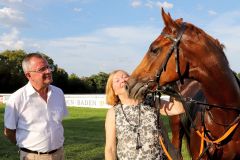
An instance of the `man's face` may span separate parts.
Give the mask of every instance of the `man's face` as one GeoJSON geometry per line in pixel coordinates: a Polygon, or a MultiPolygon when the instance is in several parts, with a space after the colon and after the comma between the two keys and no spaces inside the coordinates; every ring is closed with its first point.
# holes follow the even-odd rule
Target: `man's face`
{"type": "Polygon", "coordinates": [[[30,60],[29,70],[27,71],[26,75],[29,80],[34,87],[37,88],[42,88],[48,86],[53,81],[52,76],[52,71],[47,61],[44,59],[36,57],[32,57],[30,60]]]}

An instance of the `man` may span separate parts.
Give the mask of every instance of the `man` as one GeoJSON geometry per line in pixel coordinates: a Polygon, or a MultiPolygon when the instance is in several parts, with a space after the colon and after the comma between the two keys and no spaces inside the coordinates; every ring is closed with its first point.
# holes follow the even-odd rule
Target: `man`
{"type": "Polygon", "coordinates": [[[63,117],[67,115],[66,104],[62,90],[50,84],[52,81],[52,68],[41,54],[35,53],[27,54],[22,63],[22,67],[25,75],[29,81],[26,85],[15,92],[11,95],[6,105],[4,117],[4,134],[9,140],[15,144],[17,144],[20,150],[20,160],[24,160],[28,159],[35,160],[64,160],[63,145],[64,141],[62,121],[63,117]]]}

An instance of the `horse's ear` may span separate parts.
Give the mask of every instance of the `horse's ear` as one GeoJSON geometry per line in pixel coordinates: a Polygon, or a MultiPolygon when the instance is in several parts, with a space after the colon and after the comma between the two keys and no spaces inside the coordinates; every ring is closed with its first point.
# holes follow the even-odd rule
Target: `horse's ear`
{"type": "Polygon", "coordinates": [[[166,27],[171,29],[172,31],[175,30],[176,30],[177,26],[176,22],[172,19],[169,13],[167,15],[165,12],[163,8],[162,9],[162,16],[164,23],[166,27]]]}

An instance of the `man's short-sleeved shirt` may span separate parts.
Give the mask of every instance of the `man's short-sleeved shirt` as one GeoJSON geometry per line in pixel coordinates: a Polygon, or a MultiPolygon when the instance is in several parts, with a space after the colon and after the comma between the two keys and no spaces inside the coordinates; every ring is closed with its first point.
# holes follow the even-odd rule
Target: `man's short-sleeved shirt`
{"type": "Polygon", "coordinates": [[[29,82],[28,84],[18,90],[11,95],[6,105],[4,117],[4,124],[6,128],[11,129],[16,129],[16,135],[17,145],[21,148],[25,148],[36,151],[41,152],[45,152],[53,150],[58,148],[62,146],[64,142],[64,132],[62,122],[63,117],[67,115],[67,111],[66,106],[64,95],[61,89],[51,85],[48,88],[48,96],[47,103],[35,90],[29,82]]]}

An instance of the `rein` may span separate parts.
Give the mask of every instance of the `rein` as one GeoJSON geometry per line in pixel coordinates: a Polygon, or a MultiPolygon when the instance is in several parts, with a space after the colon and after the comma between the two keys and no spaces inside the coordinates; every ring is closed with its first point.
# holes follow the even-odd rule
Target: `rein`
{"type": "MultiPolygon", "coordinates": [[[[200,148],[199,155],[198,159],[200,160],[204,155],[209,148],[214,144],[218,145],[226,139],[230,135],[234,132],[240,121],[240,109],[238,108],[231,107],[229,108],[225,108],[222,106],[211,104],[206,103],[199,101],[193,100],[193,99],[189,97],[185,98],[181,95],[181,93],[171,88],[166,86],[162,89],[160,89],[160,86],[158,82],[157,84],[157,88],[155,91],[151,91],[154,97],[153,99],[155,104],[155,107],[158,111],[160,113],[160,101],[161,94],[166,94],[180,100],[182,103],[186,114],[188,119],[190,120],[191,126],[197,134],[201,139],[201,143],[200,148]],[[200,105],[204,105],[205,109],[209,110],[212,108],[219,108],[227,110],[228,109],[233,110],[239,113],[238,115],[231,124],[229,124],[224,134],[219,138],[215,140],[212,140],[207,132],[207,131],[204,124],[204,117],[202,121],[202,126],[199,131],[196,126],[189,112],[188,111],[186,103],[192,103],[200,105]],[[204,142],[206,142],[210,143],[204,150],[204,142]],[[208,136],[206,138],[205,134],[206,135],[208,136]],[[208,108],[205,107],[208,106],[208,108]]],[[[163,149],[169,160],[173,159],[164,145],[163,141],[162,143],[162,139],[160,136],[160,145],[161,143],[163,149]]],[[[160,118],[160,114],[159,114],[158,115],[158,122],[160,118]]],[[[224,124],[218,124],[220,125],[227,126],[224,124]]],[[[159,127],[160,129],[160,125],[158,125],[159,127]]],[[[203,114],[206,112],[202,113],[203,114]]]]}
{"type": "Polygon", "coordinates": [[[232,110],[240,113],[240,108],[238,108],[231,106],[227,105],[227,108],[226,105],[224,106],[213,104],[211,104],[200,101],[195,100],[190,97],[183,97],[180,92],[178,92],[170,87],[171,86],[165,86],[161,88],[164,88],[157,91],[155,92],[161,92],[162,94],[166,94],[170,96],[174,97],[178,99],[182,102],[187,103],[191,103],[199,105],[206,107],[207,105],[207,108],[205,109],[210,110],[212,108],[219,108],[225,110],[232,110]]]}

